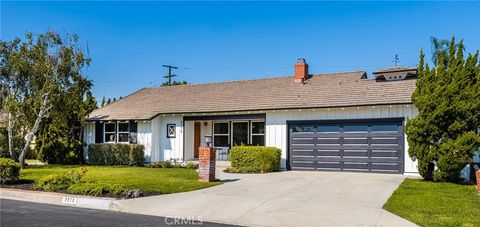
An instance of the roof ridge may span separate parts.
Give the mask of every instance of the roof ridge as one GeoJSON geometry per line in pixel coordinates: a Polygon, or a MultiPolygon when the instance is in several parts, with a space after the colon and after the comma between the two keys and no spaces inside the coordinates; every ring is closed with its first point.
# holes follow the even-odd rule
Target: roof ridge
{"type": "MultiPolygon", "coordinates": [[[[286,78],[292,78],[292,82],[293,80],[293,76],[277,76],[273,77],[261,78],[242,80],[236,80],[226,81],[212,82],[193,84],[186,84],[171,86],[167,86],[149,87],[143,88],[146,89],[154,89],[167,88],[194,86],[208,85],[217,84],[236,83],[239,82],[256,81],[265,80],[277,79],[286,78]]],[[[358,73],[366,73],[366,71],[362,70],[356,70],[358,71],[341,72],[329,73],[315,74],[311,74],[311,76],[333,75],[345,74],[358,73]]]]}

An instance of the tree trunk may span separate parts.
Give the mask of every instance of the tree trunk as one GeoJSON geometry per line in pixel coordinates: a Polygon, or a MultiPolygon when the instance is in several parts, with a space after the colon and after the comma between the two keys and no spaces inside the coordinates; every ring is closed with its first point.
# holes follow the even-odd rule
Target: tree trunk
{"type": "Polygon", "coordinates": [[[8,130],[7,128],[8,134],[8,150],[11,158],[13,159],[15,158],[13,152],[13,137],[12,133],[13,127],[13,121],[11,112],[9,110],[8,115],[8,130]]]}
{"type": "Polygon", "coordinates": [[[45,93],[47,94],[44,94],[43,101],[33,127],[31,131],[27,134],[27,139],[25,144],[20,154],[19,159],[20,165],[22,169],[25,167],[25,158],[28,148],[30,145],[37,131],[42,119],[50,108],[47,107],[48,101],[49,93],[45,93]]]}

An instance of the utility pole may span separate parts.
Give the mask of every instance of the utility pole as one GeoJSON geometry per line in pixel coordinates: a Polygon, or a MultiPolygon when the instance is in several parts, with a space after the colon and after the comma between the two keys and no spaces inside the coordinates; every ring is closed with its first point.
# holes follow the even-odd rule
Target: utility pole
{"type": "Polygon", "coordinates": [[[172,69],[177,69],[179,68],[171,65],[161,65],[164,67],[168,68],[168,75],[166,76],[164,76],[164,78],[168,78],[168,85],[171,85],[171,78],[177,76],[175,75],[174,75],[171,73],[172,69]]]}
{"type": "Polygon", "coordinates": [[[399,56],[398,58],[398,54],[396,54],[393,61],[391,62],[395,62],[394,63],[396,67],[400,61],[399,56]]]}

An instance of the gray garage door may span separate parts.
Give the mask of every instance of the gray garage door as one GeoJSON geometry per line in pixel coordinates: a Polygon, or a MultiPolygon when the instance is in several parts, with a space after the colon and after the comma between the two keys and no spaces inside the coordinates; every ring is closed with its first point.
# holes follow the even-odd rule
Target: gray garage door
{"type": "Polygon", "coordinates": [[[319,170],[342,171],[379,172],[388,173],[403,173],[404,151],[403,143],[404,139],[402,119],[372,119],[370,120],[330,121],[301,121],[289,122],[289,168],[293,170],[319,170]]]}

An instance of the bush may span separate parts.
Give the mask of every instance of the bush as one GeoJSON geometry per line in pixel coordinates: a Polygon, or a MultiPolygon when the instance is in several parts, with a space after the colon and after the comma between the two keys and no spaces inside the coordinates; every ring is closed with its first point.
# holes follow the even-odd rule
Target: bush
{"type": "Polygon", "coordinates": [[[69,170],[63,173],[59,174],[51,174],[44,177],[39,180],[39,181],[35,183],[34,188],[39,189],[43,189],[43,190],[56,192],[68,189],[71,185],[78,184],[83,182],[81,178],[87,173],[87,168],[82,168],[79,170],[69,170]]]}
{"type": "Polygon", "coordinates": [[[186,169],[198,169],[199,167],[200,166],[196,163],[189,161],[190,162],[186,162],[184,166],[186,169]]]}
{"type": "Polygon", "coordinates": [[[17,180],[18,180],[20,173],[20,168],[19,164],[14,161],[13,159],[7,158],[0,158],[0,184],[3,184],[17,180]]]}
{"type": "Polygon", "coordinates": [[[70,193],[75,194],[85,195],[100,196],[115,196],[124,194],[126,190],[123,185],[115,184],[111,185],[94,183],[92,182],[88,182],[90,183],[80,183],[74,184],[68,187],[67,191],[70,193]]]}
{"type": "Polygon", "coordinates": [[[141,166],[143,165],[144,157],[144,146],[137,144],[90,144],[88,147],[88,163],[95,165],[120,165],[141,166]]]}
{"type": "Polygon", "coordinates": [[[230,152],[230,157],[232,168],[229,169],[233,172],[241,172],[245,173],[254,172],[261,172],[259,173],[278,171],[280,166],[280,162],[281,150],[277,148],[272,147],[258,146],[238,146],[232,148],[230,152]]]}

